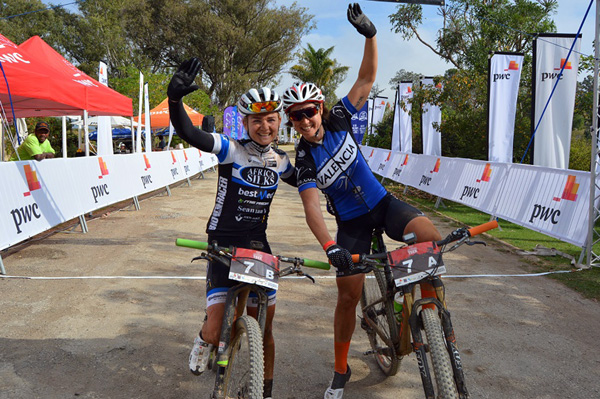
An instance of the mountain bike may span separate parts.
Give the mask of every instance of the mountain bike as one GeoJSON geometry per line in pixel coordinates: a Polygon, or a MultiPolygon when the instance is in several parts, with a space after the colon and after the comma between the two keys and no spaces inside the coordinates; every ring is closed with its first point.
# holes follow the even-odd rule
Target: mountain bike
{"type": "Polygon", "coordinates": [[[416,243],[415,234],[404,236],[405,246],[388,252],[383,241],[383,230],[378,230],[373,233],[372,253],[353,255],[354,262],[366,272],[373,272],[374,278],[366,278],[360,302],[362,311],[361,326],[367,333],[372,349],[365,354],[373,354],[380,369],[388,376],[395,375],[403,357],[415,352],[426,399],[443,398],[456,398],[465,399],[469,397],[465,382],[462,364],[445,296],[445,288],[440,275],[447,272],[441,255],[455,249],[464,244],[473,245],[486,243],[471,241],[471,237],[497,227],[495,220],[470,229],[459,228],[440,241],[416,243]],[[429,365],[433,366],[435,389],[429,365]],[[420,297],[417,293],[416,287],[420,287],[420,297]]]}
{"type": "Polygon", "coordinates": [[[221,262],[229,267],[229,278],[241,282],[227,291],[224,313],[219,344],[214,361],[208,361],[212,368],[216,365],[216,379],[211,399],[227,399],[232,398],[263,399],[264,366],[263,357],[263,335],[265,327],[268,302],[267,289],[278,289],[278,279],[283,276],[293,274],[308,277],[314,284],[314,279],[302,271],[302,266],[327,270],[331,267],[328,263],[307,259],[270,254],[250,249],[231,247],[221,247],[216,244],[185,239],[176,239],[176,245],[207,251],[191,260],[203,259],[212,262],[221,262]],[[257,294],[257,319],[251,317],[244,313],[250,292],[257,294]],[[282,269],[282,263],[289,263],[290,265],[282,269]]]}

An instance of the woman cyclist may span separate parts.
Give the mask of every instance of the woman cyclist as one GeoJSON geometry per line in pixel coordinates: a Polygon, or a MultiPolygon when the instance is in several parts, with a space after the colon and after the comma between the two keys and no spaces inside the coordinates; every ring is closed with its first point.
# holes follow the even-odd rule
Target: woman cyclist
{"type": "MultiPolygon", "coordinates": [[[[296,172],[285,152],[272,148],[271,144],[279,132],[282,103],[277,93],[268,88],[252,89],[241,96],[237,104],[238,111],[244,115],[243,123],[251,139],[237,141],[223,135],[205,132],[193,126],[184,109],[181,98],[199,88],[193,83],[201,65],[196,58],[183,62],[173,77],[167,90],[171,122],[182,139],[200,150],[216,154],[219,162],[218,185],[215,205],[206,228],[209,243],[215,241],[222,246],[233,246],[258,250],[268,253],[272,253],[266,236],[267,220],[271,203],[280,179],[296,187],[296,172]]],[[[200,374],[205,370],[209,354],[208,344],[218,345],[227,290],[240,282],[228,279],[229,268],[217,262],[208,264],[206,289],[207,299],[206,319],[194,343],[189,359],[189,368],[195,374],[200,374]]],[[[272,322],[275,310],[275,289],[267,293],[269,298],[264,338],[265,380],[263,397],[271,398],[275,347],[272,332],[272,322]]],[[[256,318],[256,306],[249,300],[248,313],[256,318]]]]}
{"type": "Polygon", "coordinates": [[[324,395],[325,399],[342,399],[344,386],[352,374],[346,360],[355,325],[355,310],[360,298],[365,275],[353,268],[351,253],[369,253],[371,236],[375,228],[383,227],[387,235],[396,240],[401,240],[403,235],[412,232],[416,233],[419,241],[440,240],[441,236],[429,219],[417,209],[393,197],[386,190],[373,175],[364,159],[352,134],[351,118],[365,103],[375,80],[377,64],[376,28],[362,12],[358,4],[348,6],[348,19],[359,32],[366,37],[363,57],[357,79],[349,93],[328,111],[324,104],[324,97],[320,89],[312,83],[298,83],[287,89],[282,96],[284,109],[295,129],[302,137],[296,151],[296,167],[298,175],[298,187],[304,208],[307,224],[325,251],[331,264],[337,268],[336,277],[338,296],[334,318],[334,347],[335,355],[334,376],[324,395]],[[325,194],[329,211],[335,215],[338,229],[335,241],[328,232],[321,209],[318,189],[325,194]]]}

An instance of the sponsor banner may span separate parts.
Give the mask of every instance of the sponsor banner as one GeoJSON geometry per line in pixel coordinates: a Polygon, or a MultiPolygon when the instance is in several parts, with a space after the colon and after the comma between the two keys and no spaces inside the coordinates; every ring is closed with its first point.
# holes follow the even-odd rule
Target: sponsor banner
{"type": "MultiPolygon", "coordinates": [[[[112,155],[113,153],[112,129],[110,116],[98,116],[97,131],[97,155],[112,155]]],[[[99,64],[98,80],[102,85],[108,86],[108,79],[107,66],[104,62],[100,61],[99,64]]]]}
{"type": "Polygon", "coordinates": [[[369,134],[375,134],[376,130],[375,126],[380,123],[383,119],[383,114],[384,116],[385,109],[387,102],[387,97],[381,97],[377,96],[372,101],[372,111],[370,123],[370,127],[369,134]]]}
{"type": "Polygon", "coordinates": [[[493,213],[500,189],[506,177],[508,168],[507,164],[479,161],[464,159],[455,159],[453,165],[453,173],[455,177],[447,183],[443,197],[456,202],[462,203],[476,209],[489,213],[493,213]]]}
{"type": "Polygon", "coordinates": [[[532,133],[535,128],[533,159],[535,165],[564,169],[568,168],[573,115],[577,81],[581,36],[578,38],[568,60],[567,57],[576,35],[558,34],[543,34],[534,39],[534,67],[533,71],[534,115],[532,123],[532,133]]]}
{"type": "Polygon", "coordinates": [[[583,246],[586,240],[589,216],[589,188],[590,176],[588,172],[534,167],[525,165],[514,165],[509,169],[506,183],[499,198],[496,214],[497,216],[579,246],[583,246]]]}
{"type": "Polygon", "coordinates": [[[30,161],[4,162],[0,163],[0,184],[2,188],[0,192],[0,224],[2,228],[0,235],[0,249],[24,240],[83,213],[79,200],[78,190],[70,184],[71,170],[62,158],[46,162],[30,161]]]}
{"type": "Polygon", "coordinates": [[[489,64],[488,117],[488,131],[489,143],[488,160],[496,162],[512,163],[513,158],[513,150],[514,128],[519,85],[524,56],[520,54],[495,53],[492,57],[489,64]]]}
{"type": "Polygon", "coordinates": [[[385,177],[385,173],[387,168],[387,166],[390,161],[392,157],[393,152],[390,150],[380,151],[378,158],[374,160],[374,164],[372,168],[371,168],[373,172],[381,176],[385,177]]]}
{"type": "MultiPolygon", "coordinates": [[[[433,195],[459,202],[487,213],[578,246],[585,245],[587,234],[589,215],[589,194],[590,172],[565,170],[527,165],[498,163],[455,158],[434,157],[423,155],[392,152],[381,174],[394,181],[417,188],[433,195]]],[[[363,153],[373,152],[371,166],[380,165],[390,151],[362,147],[363,153]]],[[[600,186],[600,176],[597,183],[600,186]]]]}
{"type": "Polygon", "coordinates": [[[448,182],[457,178],[452,167],[455,161],[451,158],[445,158],[426,155],[415,156],[412,154],[408,159],[406,164],[403,168],[399,181],[400,183],[414,187],[434,195],[443,197],[446,191],[445,188],[448,182]]]}
{"type": "Polygon", "coordinates": [[[387,163],[386,161],[385,167],[382,173],[383,176],[394,181],[399,182],[400,178],[403,168],[408,162],[409,154],[405,153],[396,152],[392,152],[391,158],[387,163]]]}
{"type": "MultiPolygon", "coordinates": [[[[435,128],[434,124],[438,126],[441,125],[441,111],[440,107],[429,103],[424,103],[422,111],[422,124],[423,146],[423,154],[437,156],[441,156],[441,132],[435,128]]],[[[424,78],[421,80],[422,86],[433,86],[434,82],[433,78],[424,78]]]]}
{"type": "Polygon", "coordinates": [[[398,85],[395,96],[394,107],[394,113],[392,130],[391,149],[396,152],[400,151],[401,146],[400,143],[401,140],[400,135],[400,114],[401,110],[400,105],[400,85],[398,85]]]}
{"type": "Polygon", "coordinates": [[[359,111],[351,117],[352,132],[357,143],[361,144],[364,136],[366,132],[368,123],[368,109],[369,105],[368,100],[359,111]]]}
{"type": "Polygon", "coordinates": [[[78,216],[137,195],[152,191],[194,175],[216,165],[218,160],[215,155],[192,148],[183,150],[127,154],[80,158],[56,159],[41,162],[35,161],[0,162],[0,216],[0,250],[78,216]]]}
{"type": "Polygon", "coordinates": [[[413,97],[412,82],[402,82],[400,85],[400,96],[401,104],[404,104],[405,112],[401,107],[400,112],[400,117],[399,121],[400,127],[400,150],[405,153],[412,153],[412,118],[410,114],[412,107],[411,101],[413,97]]]}

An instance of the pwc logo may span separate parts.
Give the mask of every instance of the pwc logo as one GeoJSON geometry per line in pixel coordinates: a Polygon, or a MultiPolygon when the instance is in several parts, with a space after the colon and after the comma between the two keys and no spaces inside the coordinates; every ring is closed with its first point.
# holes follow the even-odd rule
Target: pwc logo
{"type": "Polygon", "coordinates": [[[406,166],[408,161],[409,155],[407,154],[406,153],[405,158],[401,166],[406,166]]]}
{"type": "MultiPolygon", "coordinates": [[[[550,221],[553,225],[558,224],[561,212],[560,209],[555,209],[549,206],[547,207],[541,204],[534,204],[532,212],[529,220],[530,224],[537,220],[545,222],[546,221],[550,221]]],[[[567,180],[563,189],[561,197],[553,197],[553,201],[560,202],[561,200],[576,201],[578,196],[577,193],[580,185],[576,181],[576,176],[572,175],[568,175],[567,180]]]]}
{"type": "Polygon", "coordinates": [[[184,159],[185,159],[184,162],[187,162],[188,160],[187,154],[185,149],[184,151],[183,149],[184,159]]]}
{"type": "Polygon", "coordinates": [[[389,151],[387,158],[381,163],[379,165],[377,169],[377,172],[383,171],[385,169],[386,163],[390,160],[392,151],[389,151]]]}
{"type": "Polygon", "coordinates": [[[482,181],[487,182],[489,182],[491,175],[492,170],[490,166],[490,163],[486,163],[483,173],[481,178],[476,180],[478,183],[482,181]]]}
{"type": "MultiPolygon", "coordinates": [[[[17,234],[22,233],[22,227],[28,223],[32,222],[35,219],[40,219],[42,216],[38,204],[34,202],[11,210],[10,213],[12,217],[17,234]]],[[[37,176],[37,172],[33,171],[30,165],[25,165],[23,166],[29,191],[23,193],[24,197],[30,197],[32,192],[42,188],[37,176]]]]}
{"type": "Polygon", "coordinates": [[[565,58],[561,58],[560,66],[558,68],[554,68],[554,70],[559,70],[563,69],[563,65],[565,70],[571,70],[572,68],[571,61],[567,62],[565,58]]]}
{"type": "Polygon", "coordinates": [[[174,151],[171,151],[172,160],[172,164],[176,164],[177,161],[175,156],[174,151]]]}
{"type": "Polygon", "coordinates": [[[519,70],[519,65],[515,60],[511,60],[509,63],[509,64],[508,68],[503,71],[516,70],[514,71],[519,70]]]}
{"type": "Polygon", "coordinates": [[[39,181],[37,176],[37,172],[32,170],[31,165],[24,165],[24,170],[29,190],[25,192],[22,194],[26,197],[31,195],[31,192],[36,190],[41,189],[41,185],[39,181]]]}
{"type": "Polygon", "coordinates": [[[150,165],[149,159],[148,159],[146,154],[143,154],[143,157],[145,165],[144,171],[146,171],[151,168],[151,163],[150,165]]]}
{"type": "MultiPolygon", "coordinates": [[[[465,197],[468,198],[478,199],[481,190],[478,186],[473,186],[465,185],[461,194],[460,199],[462,201],[465,197]]],[[[485,182],[489,182],[491,175],[492,170],[489,163],[487,163],[484,168],[481,178],[476,180],[477,183],[485,182]]]]}
{"type": "MultiPolygon", "coordinates": [[[[146,189],[147,185],[152,184],[152,178],[151,174],[146,174],[148,175],[144,175],[140,176],[144,189],[146,189]]],[[[147,158],[146,154],[143,154],[143,157],[145,165],[144,171],[148,171],[151,167],[151,165],[148,158],[147,158]]]]}
{"type": "Polygon", "coordinates": [[[576,181],[576,176],[572,175],[567,176],[567,181],[563,190],[561,197],[554,197],[553,200],[559,203],[561,200],[576,201],[577,199],[577,193],[580,185],[576,181]]]}
{"type": "MultiPolygon", "coordinates": [[[[91,192],[94,203],[98,203],[98,199],[104,196],[110,195],[108,183],[103,183],[105,184],[100,184],[90,187],[91,192]]],[[[101,179],[105,176],[109,175],[109,171],[105,161],[104,161],[102,157],[98,157],[98,162],[101,174],[97,178],[101,179]]]]}
{"type": "Polygon", "coordinates": [[[560,72],[563,68],[564,66],[564,71],[572,70],[572,67],[571,62],[567,62],[565,58],[561,58],[560,65],[559,67],[555,68],[554,67],[554,71],[559,71],[557,72],[543,72],[541,75],[541,81],[543,82],[546,80],[550,80],[561,79],[564,77],[560,72]]]}
{"type": "Polygon", "coordinates": [[[436,162],[432,171],[429,172],[431,173],[438,173],[440,168],[441,159],[439,157],[436,162]]]}

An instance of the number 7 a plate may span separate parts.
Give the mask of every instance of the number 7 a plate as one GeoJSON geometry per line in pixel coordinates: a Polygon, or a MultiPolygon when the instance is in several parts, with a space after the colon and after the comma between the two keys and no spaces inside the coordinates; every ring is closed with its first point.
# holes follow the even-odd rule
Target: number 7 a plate
{"type": "Polygon", "coordinates": [[[429,276],[442,274],[446,272],[440,252],[440,248],[436,246],[431,242],[424,242],[405,247],[389,252],[388,256],[392,269],[395,285],[399,287],[421,280],[429,276]]]}
{"type": "Polygon", "coordinates": [[[262,252],[254,250],[242,248],[236,248],[231,261],[230,267],[229,278],[235,280],[251,284],[256,284],[271,289],[278,289],[279,264],[279,259],[275,256],[262,252]]]}

